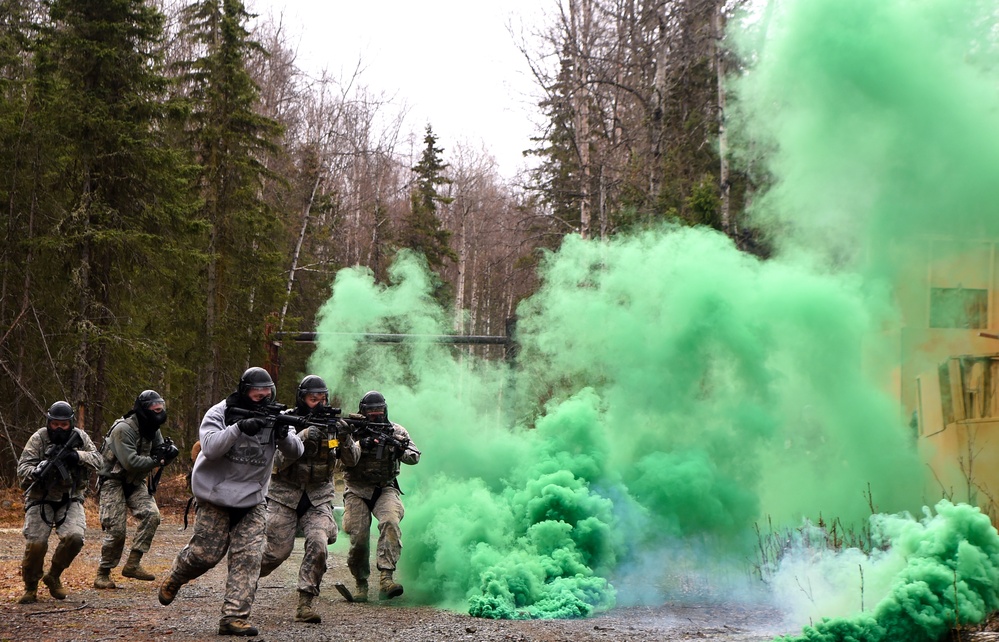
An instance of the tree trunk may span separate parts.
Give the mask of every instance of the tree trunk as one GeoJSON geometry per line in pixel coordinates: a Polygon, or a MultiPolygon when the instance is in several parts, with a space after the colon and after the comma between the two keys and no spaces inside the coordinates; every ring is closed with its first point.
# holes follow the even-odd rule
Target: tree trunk
{"type": "Polygon", "coordinates": [[[454,330],[460,333],[463,329],[463,312],[465,296],[465,277],[467,268],[468,254],[466,231],[466,226],[467,212],[463,212],[460,219],[458,244],[459,248],[458,254],[456,282],[456,288],[454,310],[454,330]]]}
{"type": "Polygon", "coordinates": [[[89,179],[84,180],[85,185],[80,207],[84,209],[82,237],[84,238],[80,252],[80,262],[76,286],[79,293],[79,302],[76,314],[80,341],[75,358],[69,403],[74,406],[86,402],[86,381],[89,370],[88,357],[90,350],[91,325],[89,315],[92,308],[90,243],[86,240],[90,225],[90,192],[89,179]]]}
{"type": "Polygon", "coordinates": [[[723,49],[721,45],[725,29],[724,0],[718,0],[712,15],[712,26],[713,30],[712,49],[717,81],[717,113],[719,150],[719,177],[721,217],[721,224],[723,232],[730,235],[732,231],[730,208],[730,190],[729,167],[727,154],[726,101],[725,78],[726,71],[724,61],[723,49]]]}
{"type": "Polygon", "coordinates": [[[218,385],[218,373],[221,356],[221,348],[219,342],[214,340],[217,324],[218,288],[218,275],[217,232],[214,224],[209,232],[208,257],[206,288],[207,293],[205,328],[205,337],[207,341],[209,353],[206,360],[203,381],[199,387],[201,395],[200,402],[202,408],[206,409],[214,403],[216,389],[218,385]]]}
{"type": "Polygon", "coordinates": [[[591,170],[590,147],[590,103],[589,72],[590,40],[592,23],[591,0],[569,0],[570,18],[570,40],[573,44],[574,66],[576,74],[576,87],[572,95],[575,135],[575,139],[580,165],[579,197],[580,205],[580,236],[585,239],[590,238],[592,209],[590,189],[591,170]]]}
{"type": "Polygon", "coordinates": [[[303,207],[302,218],[302,222],[294,250],[288,280],[286,286],[286,295],[279,318],[278,331],[283,330],[289,304],[291,296],[302,247],[310,219],[311,209],[321,181],[321,170],[317,170],[317,174],[308,200],[303,207]]]}

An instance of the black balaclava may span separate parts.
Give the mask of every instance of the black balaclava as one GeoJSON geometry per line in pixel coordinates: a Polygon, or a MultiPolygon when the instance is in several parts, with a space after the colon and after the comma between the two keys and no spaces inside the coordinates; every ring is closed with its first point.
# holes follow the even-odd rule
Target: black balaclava
{"type": "Polygon", "coordinates": [[[167,416],[164,400],[159,393],[153,390],[144,390],[136,398],[132,411],[137,417],[140,435],[146,439],[152,440],[157,430],[165,423],[167,416]],[[151,411],[150,406],[158,404],[164,404],[164,408],[158,412],[151,411]]]}

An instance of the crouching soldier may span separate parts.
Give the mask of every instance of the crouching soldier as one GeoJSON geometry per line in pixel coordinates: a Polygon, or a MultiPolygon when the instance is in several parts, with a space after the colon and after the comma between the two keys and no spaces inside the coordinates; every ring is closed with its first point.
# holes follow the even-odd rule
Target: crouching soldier
{"type": "Polygon", "coordinates": [[[68,595],[59,578],[83,548],[86,520],[83,504],[85,492],[90,476],[100,466],[100,456],[88,434],[74,426],[74,412],[68,402],[58,401],[48,409],[46,424],[30,437],[19,458],[16,472],[25,491],[25,518],[23,530],[26,546],[22,562],[22,577],[26,589],[18,603],[25,604],[37,602],[37,582],[43,581],[54,598],[62,600],[68,595]],[[43,575],[44,562],[50,535],[55,529],[59,542],[52,556],[50,570],[43,575]]]}
{"type": "Polygon", "coordinates": [[[94,587],[100,589],[117,588],[110,576],[111,570],[119,564],[125,546],[127,517],[130,512],[138,522],[129,555],[121,571],[123,577],[146,581],[153,581],[156,576],[141,566],[141,558],[148,551],[161,519],[159,510],[154,497],[149,491],[148,476],[154,468],[164,466],[174,460],[180,451],[162,436],[159,428],[166,422],[167,412],[163,398],[155,390],[144,390],[137,397],[131,410],[115,422],[107,435],[102,451],[103,465],[99,475],[99,499],[101,526],[104,533],[101,555],[94,587]]]}

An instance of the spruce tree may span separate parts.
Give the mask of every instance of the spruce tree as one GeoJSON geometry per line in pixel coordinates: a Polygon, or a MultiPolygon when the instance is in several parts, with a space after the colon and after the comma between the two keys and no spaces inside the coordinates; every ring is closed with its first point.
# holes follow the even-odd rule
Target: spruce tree
{"type": "Polygon", "coordinates": [[[33,180],[37,181],[35,220],[39,261],[33,267],[36,282],[52,279],[62,287],[32,302],[46,311],[48,342],[45,349],[58,355],[60,389],[46,392],[88,405],[90,425],[102,431],[108,414],[116,417],[138,392],[134,387],[138,376],[149,384],[163,381],[169,368],[166,341],[145,332],[154,317],[170,314],[171,302],[163,298],[190,255],[185,238],[189,200],[183,155],[166,143],[168,81],[159,64],[158,47],[163,35],[163,15],[143,0],[52,0],[33,49],[35,101],[34,126],[43,143],[35,150],[33,180]]]}
{"type": "MultiPolygon", "coordinates": [[[[539,158],[540,162],[532,171],[533,186],[540,196],[541,202],[549,208],[554,219],[565,224],[570,229],[580,229],[581,171],[576,143],[576,135],[573,123],[575,117],[569,95],[572,90],[572,58],[566,54],[561,61],[560,71],[552,86],[547,89],[548,96],[538,104],[549,122],[544,136],[533,140],[540,145],[527,153],[539,158]]],[[[549,247],[557,247],[561,240],[561,235],[550,239],[549,247]]]]}
{"type": "Polygon", "coordinates": [[[246,68],[251,56],[265,53],[244,26],[251,17],[240,0],[202,0],[185,8],[183,35],[195,43],[199,56],[184,63],[182,75],[190,103],[190,134],[200,167],[198,185],[202,203],[201,214],[208,230],[206,271],[202,279],[206,287],[204,329],[204,368],[200,373],[203,407],[217,400],[251,359],[256,366],[262,357],[263,333],[266,314],[277,310],[282,285],[281,260],[277,244],[281,222],[262,197],[263,180],[270,175],[261,160],[279,150],[275,143],[282,130],[278,123],[257,113],[260,90],[246,68]]]}
{"type": "Polygon", "coordinates": [[[414,185],[410,195],[410,209],[404,221],[403,230],[400,239],[404,246],[424,255],[430,268],[439,275],[446,261],[457,261],[457,256],[449,244],[451,233],[443,227],[438,214],[438,206],[450,204],[453,199],[441,193],[438,188],[452,183],[444,174],[448,166],[441,157],[443,149],[437,146],[437,139],[428,123],[424,139],[425,146],[419,162],[412,169],[416,175],[414,185]]]}

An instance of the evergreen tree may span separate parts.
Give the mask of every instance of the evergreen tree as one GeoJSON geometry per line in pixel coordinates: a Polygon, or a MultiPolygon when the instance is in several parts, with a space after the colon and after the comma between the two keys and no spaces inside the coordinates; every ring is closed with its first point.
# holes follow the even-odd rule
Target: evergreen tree
{"type": "MultiPolygon", "coordinates": [[[[532,170],[532,179],[541,201],[550,211],[555,220],[563,223],[561,234],[580,227],[580,204],[581,190],[579,184],[581,174],[574,125],[574,115],[569,94],[572,90],[572,58],[565,54],[561,60],[560,72],[551,87],[547,88],[547,97],[539,103],[547,121],[547,129],[544,136],[535,140],[540,146],[527,152],[541,159],[538,166],[532,170]]],[[[549,240],[549,247],[557,247],[561,239],[560,235],[549,240]]]]}
{"type": "Polygon", "coordinates": [[[185,241],[188,194],[183,156],[164,141],[168,110],[164,98],[169,82],[160,68],[157,48],[163,33],[163,15],[142,0],[53,0],[34,47],[35,87],[35,128],[43,142],[34,150],[32,178],[37,184],[34,226],[40,231],[31,241],[40,248],[38,263],[31,267],[35,283],[51,279],[62,287],[39,298],[26,289],[34,304],[45,309],[50,326],[41,335],[61,337],[45,349],[57,352],[64,377],[61,396],[87,404],[92,428],[102,430],[108,413],[115,415],[134,398],[135,373],[142,373],[149,381],[162,381],[168,369],[165,342],[144,333],[150,319],[169,312],[170,302],[164,299],[176,272],[190,256],[185,241]]]}
{"type": "Polygon", "coordinates": [[[260,90],[246,68],[251,56],[265,53],[244,26],[251,17],[240,0],[202,0],[185,8],[183,34],[196,45],[199,56],[182,64],[182,75],[190,103],[190,134],[200,167],[199,190],[202,201],[202,217],[208,228],[204,338],[204,370],[200,373],[203,408],[229,390],[233,377],[253,360],[257,362],[263,355],[252,347],[263,345],[264,316],[279,307],[282,256],[278,251],[280,221],[262,197],[262,180],[270,175],[261,160],[279,150],[275,143],[282,130],[278,123],[257,113],[260,90]]]}
{"type": "Polygon", "coordinates": [[[446,261],[457,261],[457,256],[449,244],[451,233],[442,226],[438,213],[439,206],[449,204],[454,200],[438,191],[440,187],[451,183],[444,173],[448,166],[441,157],[443,149],[436,146],[437,139],[428,123],[424,139],[425,146],[419,162],[411,169],[416,173],[415,183],[410,195],[410,209],[404,221],[403,231],[399,238],[403,246],[423,254],[429,266],[439,275],[446,261]]]}

